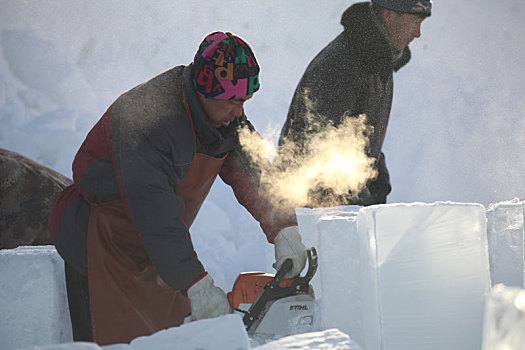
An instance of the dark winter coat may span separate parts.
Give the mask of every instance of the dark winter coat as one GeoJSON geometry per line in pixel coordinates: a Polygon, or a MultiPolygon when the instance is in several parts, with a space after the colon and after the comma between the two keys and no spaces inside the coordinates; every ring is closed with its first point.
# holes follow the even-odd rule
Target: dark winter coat
{"type": "Polygon", "coordinates": [[[410,52],[408,47],[401,52],[394,53],[391,47],[388,35],[380,19],[373,10],[369,2],[353,4],[344,13],[341,20],[344,30],[318,54],[308,66],[297,87],[290,106],[286,121],[282,129],[279,143],[282,144],[288,139],[300,145],[309,135],[317,131],[316,127],[306,122],[307,104],[302,96],[307,89],[308,97],[314,104],[315,114],[328,119],[320,124],[323,125],[329,120],[336,125],[342,122],[343,115],[357,116],[361,114],[367,114],[367,123],[373,127],[373,133],[369,139],[368,156],[375,158],[379,176],[374,180],[369,181],[359,201],[348,200],[339,204],[356,204],[367,205],[387,202],[386,198],[391,189],[389,177],[382,148],[391,109],[393,89],[393,71],[397,71],[410,60],[410,52]],[[366,195],[369,190],[371,196],[366,195]]]}
{"type": "Polygon", "coordinates": [[[76,155],[73,165],[73,187],[58,199],[50,220],[50,233],[56,233],[56,246],[61,257],[83,274],[87,273],[86,244],[87,228],[91,205],[123,198],[130,219],[137,231],[151,260],[164,281],[175,289],[182,289],[204,273],[204,268],[194,253],[188,230],[182,219],[184,208],[183,199],[174,193],[180,180],[185,178],[195,152],[218,158],[227,155],[219,174],[223,181],[231,186],[238,200],[260,223],[271,243],[281,227],[291,222],[277,223],[271,215],[269,209],[257,194],[258,174],[257,169],[251,168],[247,157],[240,148],[237,131],[241,127],[253,128],[244,114],[226,127],[215,129],[205,115],[192,87],[190,65],[173,68],[121,95],[92,129],[76,155]],[[183,101],[183,88],[187,97],[196,136],[195,141],[183,101]]]}

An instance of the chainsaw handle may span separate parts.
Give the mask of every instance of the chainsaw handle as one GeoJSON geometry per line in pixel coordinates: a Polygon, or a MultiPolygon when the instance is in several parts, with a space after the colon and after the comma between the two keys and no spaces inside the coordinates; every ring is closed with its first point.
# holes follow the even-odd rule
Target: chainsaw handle
{"type": "Polygon", "coordinates": [[[308,248],[307,250],[307,254],[309,266],[306,274],[305,277],[307,279],[307,283],[311,280],[317,269],[318,265],[318,260],[316,248],[312,246],[312,247],[308,248]]]}
{"type": "Polygon", "coordinates": [[[293,266],[293,260],[291,259],[286,259],[280,267],[276,273],[275,276],[271,282],[276,282],[276,284],[279,284],[282,279],[287,272],[290,271],[293,266]]]}
{"type": "MultiPolygon", "coordinates": [[[[314,246],[307,249],[307,255],[309,266],[306,274],[304,277],[306,280],[306,285],[311,280],[317,269],[317,252],[314,246]]],[[[275,283],[273,284],[275,285],[280,283],[286,273],[292,269],[293,265],[293,259],[286,259],[277,272],[274,278],[275,283]]]]}
{"type": "Polygon", "coordinates": [[[267,283],[262,291],[257,297],[247,312],[244,312],[243,321],[248,332],[250,335],[251,327],[256,321],[260,322],[259,318],[264,309],[265,305],[270,301],[275,300],[281,297],[292,295],[299,292],[306,293],[310,289],[309,282],[317,270],[317,253],[315,247],[310,247],[307,251],[309,266],[306,276],[301,278],[300,276],[293,278],[292,284],[288,287],[280,287],[279,285],[284,276],[293,266],[293,259],[286,259],[277,271],[274,277],[267,283]]]}
{"type": "Polygon", "coordinates": [[[293,259],[286,259],[281,265],[272,279],[268,282],[252,304],[248,311],[244,313],[243,321],[247,331],[249,331],[254,322],[258,320],[267,302],[274,300],[288,293],[288,288],[281,289],[279,285],[284,276],[293,266],[293,259]]]}

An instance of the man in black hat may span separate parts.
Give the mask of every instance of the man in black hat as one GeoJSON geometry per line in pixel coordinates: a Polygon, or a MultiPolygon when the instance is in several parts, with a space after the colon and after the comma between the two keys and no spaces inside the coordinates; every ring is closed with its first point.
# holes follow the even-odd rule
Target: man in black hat
{"type": "Polygon", "coordinates": [[[432,0],[373,0],[372,1],[353,4],[342,14],[341,23],[345,29],[319,53],[308,66],[295,91],[279,141],[279,150],[275,162],[281,168],[291,167],[293,159],[305,152],[307,141],[327,124],[340,125],[346,116],[355,117],[363,113],[367,116],[366,122],[373,130],[368,139],[367,156],[374,159],[378,175],[367,182],[365,187],[358,193],[349,193],[345,195],[334,195],[329,189],[318,186],[309,193],[310,205],[314,207],[353,204],[366,205],[385,203],[391,187],[382,147],[386,132],[391,108],[393,92],[393,72],[397,71],[409,61],[411,54],[408,46],[411,41],[421,35],[421,22],[431,15],[432,0]],[[291,141],[294,147],[289,147],[291,141]]]}

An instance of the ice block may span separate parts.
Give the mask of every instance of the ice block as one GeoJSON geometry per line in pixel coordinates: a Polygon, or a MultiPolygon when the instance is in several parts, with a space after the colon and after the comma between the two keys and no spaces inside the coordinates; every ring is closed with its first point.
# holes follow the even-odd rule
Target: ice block
{"type": "Polygon", "coordinates": [[[24,246],[13,249],[6,249],[0,250],[0,349],[6,350],[31,346],[37,346],[63,343],[72,341],[72,333],[66,292],[63,260],[58,254],[53,246],[24,246]]]}
{"type": "Polygon", "coordinates": [[[515,287],[508,287],[498,283],[493,289],[490,296],[487,300],[485,312],[483,336],[483,345],[482,350],[502,349],[509,350],[521,350],[525,348],[525,290],[515,287]]]}
{"type": "Polygon", "coordinates": [[[363,208],[358,215],[358,234],[360,242],[361,290],[361,315],[365,334],[363,347],[369,350],[418,350],[423,349],[476,350],[481,348],[482,323],[485,298],[488,294],[490,287],[488,252],[487,248],[485,207],[478,204],[440,202],[431,204],[419,203],[382,205],[363,208]]]}
{"type": "Polygon", "coordinates": [[[318,223],[319,239],[319,267],[322,296],[319,300],[319,307],[320,325],[322,329],[336,328],[349,335],[358,343],[362,345],[364,332],[361,314],[360,248],[357,227],[357,212],[351,212],[334,215],[327,215],[320,218],[318,223]]]}
{"type": "Polygon", "coordinates": [[[524,203],[517,200],[508,201],[492,204],[487,208],[487,229],[489,253],[491,279],[492,285],[501,283],[507,286],[513,286],[521,288],[525,288],[524,268],[525,264],[524,243],[524,211],[523,207],[524,203]]]}
{"type": "MultiPolygon", "coordinates": [[[[318,223],[321,217],[328,216],[347,215],[347,213],[356,213],[361,208],[361,206],[350,206],[327,207],[323,208],[297,208],[296,213],[299,229],[303,242],[307,248],[313,246],[317,249],[319,249],[319,236],[318,223]]],[[[311,282],[312,285],[316,294],[316,298],[319,299],[322,297],[322,289],[320,283],[322,272],[322,268],[320,267],[311,282]]]]}

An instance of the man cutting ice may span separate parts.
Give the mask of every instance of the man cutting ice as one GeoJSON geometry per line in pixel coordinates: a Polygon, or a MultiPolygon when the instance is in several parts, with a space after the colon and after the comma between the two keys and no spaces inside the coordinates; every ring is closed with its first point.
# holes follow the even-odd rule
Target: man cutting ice
{"type": "Polygon", "coordinates": [[[128,342],[137,337],[181,324],[190,311],[194,320],[219,316],[231,312],[225,293],[215,285],[213,279],[199,260],[191,242],[189,230],[217,175],[232,188],[238,200],[259,222],[269,241],[275,244],[276,269],[288,258],[293,259],[293,267],[288,276],[298,275],[305,265],[306,251],[298,232],[295,215],[278,215],[258,193],[259,170],[251,166],[248,156],[239,144],[238,132],[243,128],[253,129],[244,112],[243,106],[259,88],[259,66],[251,49],[241,38],[230,33],[216,32],[207,35],[199,47],[192,64],[173,68],[121,95],[110,107],[89,133],[76,155],[73,165],[74,184],[64,190],[57,199],[50,217],[50,232],[65,263],[68,297],[75,340],[94,341],[101,345],[128,342]]]}

